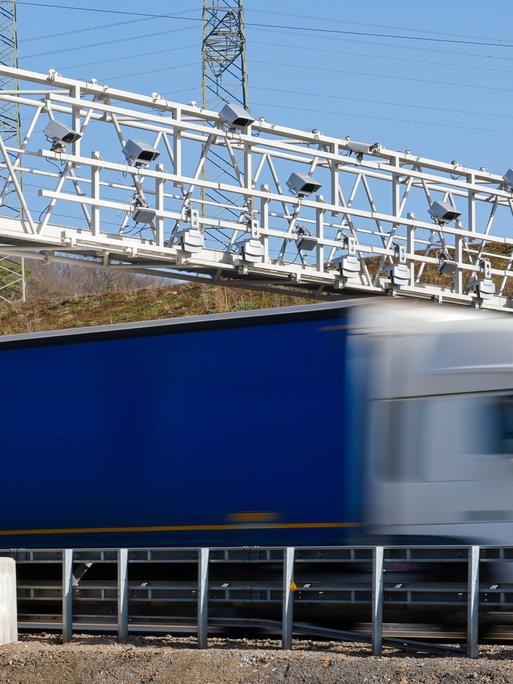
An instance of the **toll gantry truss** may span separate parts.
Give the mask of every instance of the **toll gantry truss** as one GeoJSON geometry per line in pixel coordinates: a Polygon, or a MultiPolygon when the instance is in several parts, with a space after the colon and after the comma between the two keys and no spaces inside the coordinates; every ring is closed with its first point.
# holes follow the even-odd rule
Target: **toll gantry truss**
{"type": "Polygon", "coordinates": [[[114,89],[104,84],[66,79],[52,69],[47,75],[0,66],[0,77],[18,80],[19,90],[0,90],[0,104],[15,103],[22,114],[22,143],[0,139],[0,160],[7,179],[0,193],[0,253],[37,259],[140,272],[160,276],[302,294],[318,297],[385,293],[426,298],[502,310],[513,310],[513,171],[500,175],[420,157],[409,151],[397,152],[376,143],[366,143],[283,127],[254,117],[237,105],[217,112],[166,100],[157,93],[143,95],[114,89]],[[210,176],[206,158],[216,148],[232,161],[231,176],[221,182],[210,176]]]}

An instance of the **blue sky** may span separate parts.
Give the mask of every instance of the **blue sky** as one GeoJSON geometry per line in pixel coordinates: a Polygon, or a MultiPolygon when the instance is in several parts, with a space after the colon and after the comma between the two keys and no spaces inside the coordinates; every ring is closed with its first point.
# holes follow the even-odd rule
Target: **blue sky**
{"type": "MultiPolygon", "coordinates": [[[[403,0],[351,3],[334,0],[280,0],[245,0],[251,111],[269,120],[304,129],[317,128],[328,134],[380,143],[394,149],[409,149],[424,156],[490,169],[501,174],[513,164],[513,8],[509,2],[497,0],[490,11],[476,0],[420,3],[403,0]],[[325,31],[355,32],[344,34],[325,31]]],[[[78,11],[29,5],[20,0],[18,7],[18,26],[20,66],[42,72],[54,67],[68,77],[95,79],[116,87],[146,93],[159,92],[174,100],[200,100],[201,0],[124,0],[122,4],[113,0],[39,0],[42,4],[80,6],[101,11],[78,11]],[[183,13],[180,19],[151,19],[100,12],[107,9],[119,12],[183,13]]]]}

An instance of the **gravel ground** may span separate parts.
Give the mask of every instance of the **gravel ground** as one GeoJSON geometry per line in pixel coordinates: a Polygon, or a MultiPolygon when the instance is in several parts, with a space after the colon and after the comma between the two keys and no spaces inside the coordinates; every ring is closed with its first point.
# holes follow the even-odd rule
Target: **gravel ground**
{"type": "Polygon", "coordinates": [[[168,637],[132,637],[127,644],[117,644],[112,637],[76,636],[70,644],[60,645],[56,635],[24,635],[19,643],[0,647],[0,682],[7,684],[150,684],[281,684],[286,683],[303,684],[344,684],[375,683],[417,684],[486,682],[492,684],[513,683],[513,647],[483,647],[481,659],[472,661],[455,657],[413,657],[389,649],[384,657],[371,657],[366,645],[301,641],[289,652],[280,651],[278,642],[270,640],[247,640],[211,639],[209,649],[205,651],[195,649],[193,639],[168,637]]]}

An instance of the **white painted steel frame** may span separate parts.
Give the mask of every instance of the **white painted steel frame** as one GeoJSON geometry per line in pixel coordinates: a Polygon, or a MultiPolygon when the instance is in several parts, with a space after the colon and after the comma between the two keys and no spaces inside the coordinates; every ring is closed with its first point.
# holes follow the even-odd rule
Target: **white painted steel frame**
{"type": "Polygon", "coordinates": [[[147,96],[63,77],[52,69],[48,75],[0,66],[0,75],[19,80],[20,92],[0,91],[0,102],[16,103],[23,115],[22,143],[13,147],[0,139],[0,163],[9,180],[0,194],[0,199],[16,197],[21,219],[0,208],[0,253],[185,279],[273,290],[287,290],[322,297],[354,293],[406,295],[502,310],[513,310],[513,193],[501,175],[465,167],[456,162],[445,163],[374,145],[370,154],[352,154],[352,140],[279,126],[260,119],[243,131],[227,130],[216,112],[163,99],[157,92],[147,96]],[[83,136],[63,151],[51,151],[41,135],[50,118],[58,118],[83,136]],[[126,162],[121,150],[127,139],[141,137],[161,153],[157,164],[140,168],[126,162]],[[298,198],[285,188],[292,171],[310,172],[322,185],[320,196],[298,198]],[[210,177],[206,157],[216,148],[232,161],[232,174],[225,183],[210,177]],[[435,223],[428,211],[433,200],[449,203],[461,216],[455,223],[435,223]],[[483,301],[469,286],[470,277],[492,277],[497,293],[483,301]],[[204,249],[188,252],[179,236],[196,224],[203,235],[204,249]],[[131,224],[133,211],[141,203],[156,212],[152,227],[131,224]],[[247,260],[240,242],[251,238],[263,245],[262,260],[247,260]],[[357,258],[360,270],[348,277],[335,259],[349,255],[357,258]],[[399,263],[409,267],[407,282],[393,282],[389,267],[399,263]],[[315,249],[301,250],[299,240],[308,232],[315,249]],[[454,273],[438,273],[440,260],[454,263],[454,273]],[[38,198],[28,197],[34,184],[38,198]],[[62,205],[68,213],[60,222],[62,205]]]}

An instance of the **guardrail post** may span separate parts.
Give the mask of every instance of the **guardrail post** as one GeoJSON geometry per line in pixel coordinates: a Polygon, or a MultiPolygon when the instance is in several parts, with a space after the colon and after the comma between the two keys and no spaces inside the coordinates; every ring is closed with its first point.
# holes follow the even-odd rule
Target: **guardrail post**
{"type": "Polygon", "coordinates": [[[468,549],[468,579],[467,602],[467,638],[466,655],[471,658],[476,658],[479,656],[478,635],[479,605],[479,572],[480,546],[474,545],[468,549]]]}
{"type": "Polygon", "coordinates": [[[62,551],[62,642],[65,643],[70,641],[72,637],[72,624],[73,602],[73,549],[66,549],[62,551]]]}
{"type": "Polygon", "coordinates": [[[294,567],[295,547],[288,547],[284,549],[283,568],[283,592],[282,615],[282,649],[291,649],[292,645],[293,619],[293,597],[295,589],[294,576],[294,567]]]}
{"type": "Polygon", "coordinates": [[[118,641],[125,641],[128,636],[128,551],[126,548],[118,549],[117,576],[118,604],[118,625],[117,633],[118,641]]]}
{"type": "Polygon", "coordinates": [[[383,611],[383,579],[384,549],[382,546],[376,546],[373,550],[373,564],[372,587],[372,655],[381,655],[382,651],[382,633],[383,611]]]}
{"type": "Polygon", "coordinates": [[[197,630],[197,637],[198,647],[203,649],[207,648],[208,642],[208,578],[209,552],[209,548],[201,548],[198,552],[198,607],[197,630]]]}

